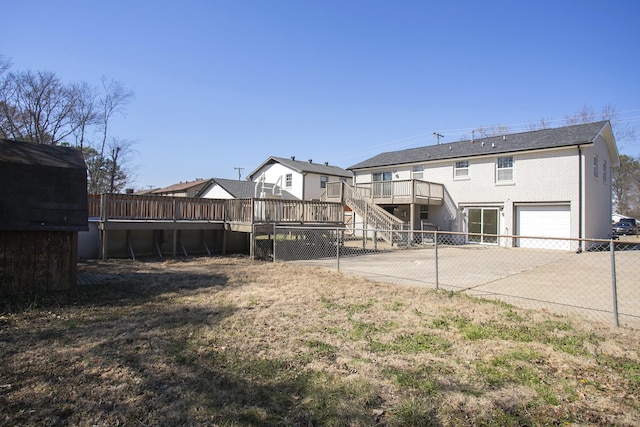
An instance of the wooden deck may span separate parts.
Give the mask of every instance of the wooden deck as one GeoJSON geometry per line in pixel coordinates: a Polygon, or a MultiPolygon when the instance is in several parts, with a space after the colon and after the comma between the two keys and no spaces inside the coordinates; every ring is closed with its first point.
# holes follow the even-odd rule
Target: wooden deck
{"type": "MultiPolygon", "coordinates": [[[[152,236],[157,232],[165,232],[172,233],[173,244],[172,252],[174,256],[180,243],[180,233],[190,231],[205,232],[211,230],[222,233],[233,232],[252,233],[256,224],[285,224],[339,226],[344,225],[344,204],[335,202],[270,199],[211,199],[123,194],[103,194],[88,196],[90,220],[97,222],[100,235],[100,245],[102,258],[107,259],[109,232],[126,232],[126,240],[124,244],[133,258],[134,250],[131,241],[131,232],[144,232],[152,236]]],[[[150,242],[149,246],[157,247],[157,252],[162,253],[156,242],[150,242]]]]}

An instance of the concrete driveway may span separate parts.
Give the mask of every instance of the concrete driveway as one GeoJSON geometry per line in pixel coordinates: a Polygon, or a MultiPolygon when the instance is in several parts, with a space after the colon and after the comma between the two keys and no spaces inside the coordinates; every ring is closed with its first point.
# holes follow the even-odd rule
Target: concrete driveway
{"type": "MultiPolygon", "coordinates": [[[[374,280],[405,285],[423,286],[466,293],[475,296],[498,299],[525,308],[540,309],[567,315],[580,315],[614,325],[614,303],[613,288],[615,283],[617,297],[616,301],[619,324],[640,329],[640,251],[615,251],[615,275],[612,275],[612,259],[610,251],[577,253],[554,250],[542,250],[473,245],[458,246],[439,246],[437,262],[433,246],[417,249],[396,250],[352,256],[343,256],[339,258],[339,268],[342,272],[366,277],[374,280]]],[[[335,257],[319,260],[293,261],[297,263],[337,268],[338,261],[335,257]]]]}

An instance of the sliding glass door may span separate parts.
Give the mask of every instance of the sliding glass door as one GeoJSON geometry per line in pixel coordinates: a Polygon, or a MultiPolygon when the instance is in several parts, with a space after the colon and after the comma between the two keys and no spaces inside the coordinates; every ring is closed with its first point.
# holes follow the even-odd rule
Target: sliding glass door
{"type": "Polygon", "coordinates": [[[499,210],[496,208],[468,208],[468,233],[475,233],[481,235],[472,235],[468,237],[468,241],[471,242],[489,244],[496,244],[497,242],[498,226],[499,210]]]}

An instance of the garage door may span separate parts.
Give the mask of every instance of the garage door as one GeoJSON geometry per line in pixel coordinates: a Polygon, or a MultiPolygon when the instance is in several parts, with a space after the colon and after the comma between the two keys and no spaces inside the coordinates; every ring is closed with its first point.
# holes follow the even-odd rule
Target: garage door
{"type": "MultiPolygon", "coordinates": [[[[559,206],[521,206],[517,207],[516,227],[517,235],[539,237],[547,237],[570,238],[570,211],[569,206],[557,205],[559,206]]],[[[518,246],[532,248],[541,248],[569,250],[571,245],[569,241],[543,239],[524,239],[518,239],[518,246]]]]}

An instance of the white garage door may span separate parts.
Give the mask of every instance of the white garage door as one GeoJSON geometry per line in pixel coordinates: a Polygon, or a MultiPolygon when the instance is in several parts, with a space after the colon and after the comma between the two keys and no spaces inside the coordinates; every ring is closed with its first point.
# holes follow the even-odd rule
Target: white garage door
{"type": "MultiPolygon", "coordinates": [[[[570,211],[569,206],[560,206],[521,206],[517,207],[517,234],[522,236],[570,238],[570,211]]],[[[518,239],[518,246],[522,247],[570,250],[570,241],[544,239],[518,239]]]]}

